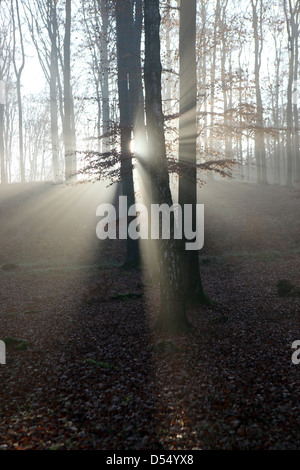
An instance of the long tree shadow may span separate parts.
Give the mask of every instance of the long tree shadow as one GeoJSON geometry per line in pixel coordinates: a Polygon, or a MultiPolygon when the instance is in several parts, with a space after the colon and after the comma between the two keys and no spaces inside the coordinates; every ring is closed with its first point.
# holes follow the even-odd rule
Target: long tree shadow
{"type": "MultiPolygon", "coordinates": [[[[7,365],[1,369],[1,410],[2,418],[0,428],[4,448],[41,449],[86,449],[136,449],[159,446],[155,437],[156,428],[152,421],[156,399],[152,370],[149,325],[143,299],[143,289],[140,271],[121,269],[125,249],[121,242],[110,240],[100,242],[96,236],[96,207],[105,197],[95,185],[89,189],[69,187],[62,192],[60,187],[52,189],[58,194],[42,190],[26,196],[25,201],[16,195],[7,222],[17,230],[13,244],[20,243],[22,250],[5,252],[9,260],[13,254],[18,260],[18,269],[14,271],[0,271],[1,281],[0,295],[2,302],[0,337],[26,340],[26,348],[20,351],[11,342],[7,347],[7,365]],[[25,213],[36,205],[28,220],[25,213]],[[26,232],[19,230],[25,223],[29,224],[26,232]]],[[[3,245],[10,248],[9,231],[2,231],[3,245]]]]}
{"type": "MultiPolygon", "coordinates": [[[[278,297],[275,289],[278,278],[289,278],[298,286],[299,260],[290,257],[272,261],[246,261],[229,266],[211,260],[211,252],[207,254],[208,264],[202,264],[203,280],[208,293],[220,303],[218,307],[194,307],[189,312],[189,318],[195,328],[192,332],[175,335],[160,334],[152,329],[159,304],[159,286],[147,278],[142,270],[122,270],[125,252],[124,241],[112,240],[99,241],[96,236],[96,206],[105,199],[98,186],[90,190],[71,187],[63,199],[61,190],[56,188],[57,197],[47,192],[46,200],[38,193],[25,201],[16,198],[17,209],[5,214],[5,221],[17,227],[18,214],[24,214],[39,199],[41,213],[37,206],[31,215],[28,231],[16,231],[15,237],[28,251],[23,259],[18,252],[18,269],[11,271],[0,270],[0,339],[9,338],[7,349],[7,365],[1,366],[0,423],[1,449],[168,449],[172,450],[198,448],[206,449],[297,448],[299,440],[296,409],[299,384],[297,367],[291,364],[291,343],[297,338],[299,297],[278,297]],[[58,219],[47,220],[54,201],[57,205],[58,219]],[[22,348],[12,341],[23,340],[22,348]],[[45,223],[49,231],[39,231],[45,223]]],[[[8,231],[1,243],[13,252],[8,231]]],[[[23,228],[26,216],[20,223],[23,228]]]]}

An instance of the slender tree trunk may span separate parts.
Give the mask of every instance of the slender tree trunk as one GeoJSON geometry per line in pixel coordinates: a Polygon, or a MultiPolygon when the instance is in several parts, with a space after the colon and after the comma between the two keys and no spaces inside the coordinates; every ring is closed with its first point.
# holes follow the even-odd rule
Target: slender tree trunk
{"type": "Polygon", "coordinates": [[[97,150],[99,154],[100,154],[102,150],[101,140],[101,125],[102,109],[101,102],[100,81],[100,77],[99,74],[95,80],[95,84],[97,104],[97,125],[96,123],[97,129],[97,150]]]}
{"type": "Polygon", "coordinates": [[[171,0],[167,0],[166,5],[167,12],[166,15],[166,34],[165,38],[166,48],[166,60],[167,70],[169,71],[169,75],[165,85],[166,86],[165,91],[165,95],[167,103],[167,109],[171,108],[172,103],[171,99],[172,99],[171,93],[172,87],[172,76],[171,72],[172,66],[171,56],[171,52],[170,45],[171,47],[170,34],[171,22],[170,9],[171,5],[170,4],[171,0]]]}
{"type": "Polygon", "coordinates": [[[65,10],[66,14],[65,21],[64,54],[64,67],[63,71],[64,81],[64,129],[65,163],[65,180],[76,179],[76,146],[75,139],[74,116],[73,100],[71,82],[71,13],[71,0],[66,0],[66,6],[65,10]]]}
{"type": "Polygon", "coordinates": [[[4,130],[4,137],[5,157],[6,155],[5,164],[5,170],[7,177],[7,182],[11,184],[11,174],[12,152],[12,148],[13,130],[12,128],[13,124],[12,124],[14,120],[13,109],[6,104],[4,114],[5,116],[4,121],[5,119],[4,130]]]}
{"type": "MultiPolygon", "coordinates": [[[[207,103],[206,89],[207,73],[206,60],[207,62],[206,39],[206,25],[207,19],[206,2],[201,2],[201,20],[202,24],[201,26],[202,34],[200,52],[201,56],[200,61],[200,71],[201,89],[203,104],[202,102],[203,110],[203,147],[205,154],[207,154],[208,144],[208,121],[207,112],[208,108],[207,103]]],[[[180,12],[189,7],[194,9],[195,5],[183,4],[187,2],[183,2],[180,8],[180,12]]],[[[196,24],[194,29],[193,27],[193,34],[195,34],[195,40],[194,45],[196,49],[196,24]]],[[[196,63],[196,56],[195,51],[193,59],[196,63]]],[[[193,84],[197,90],[197,85],[193,84]]],[[[195,11],[195,15],[198,13],[195,11]]],[[[196,22],[196,16],[195,18],[195,24],[196,22]]]]}
{"type": "Polygon", "coordinates": [[[130,98],[132,105],[132,116],[133,132],[137,149],[137,153],[140,147],[146,153],[147,146],[144,108],[144,98],[141,63],[141,41],[143,12],[143,0],[135,0],[135,14],[133,19],[132,40],[130,41],[131,45],[131,63],[129,71],[129,76],[130,98]]]}
{"type": "Polygon", "coordinates": [[[255,72],[254,70],[255,78],[256,102],[256,110],[257,116],[256,120],[255,141],[255,154],[257,170],[257,182],[263,184],[267,184],[267,178],[266,155],[264,137],[263,109],[260,85],[260,79],[261,57],[263,44],[262,25],[262,16],[263,0],[256,0],[252,0],[253,21],[255,48],[255,72]],[[260,1],[260,19],[258,23],[258,16],[257,9],[259,1],[260,1]]]}
{"type": "Polygon", "coordinates": [[[298,52],[299,48],[298,42],[299,38],[299,16],[300,12],[299,5],[299,1],[293,2],[290,0],[284,0],[284,9],[288,39],[289,51],[289,70],[287,94],[287,110],[286,108],[287,120],[287,185],[292,186],[295,181],[300,182],[300,177],[299,130],[298,107],[296,94],[294,89],[297,85],[299,58],[298,52]]]}
{"type": "Polygon", "coordinates": [[[226,16],[228,1],[225,1],[222,8],[222,15],[220,19],[221,45],[221,74],[222,90],[223,98],[224,120],[224,128],[225,150],[225,156],[227,160],[232,158],[231,144],[230,133],[230,124],[228,116],[228,110],[230,106],[230,102],[228,77],[226,75],[226,65],[228,49],[227,40],[227,33],[226,16]]]}
{"type": "Polygon", "coordinates": [[[286,179],[286,184],[291,187],[293,184],[293,117],[292,102],[293,80],[294,52],[294,45],[291,37],[289,34],[289,42],[290,46],[289,53],[289,71],[287,93],[287,105],[286,112],[287,128],[286,151],[287,162],[286,165],[287,172],[286,179]]]}
{"type": "Polygon", "coordinates": [[[20,172],[20,176],[21,182],[25,182],[25,169],[23,141],[23,110],[22,106],[21,83],[21,78],[22,74],[25,64],[25,56],[23,39],[18,0],[15,1],[15,8],[12,0],[11,1],[11,7],[13,26],[13,48],[12,57],[16,78],[17,97],[18,111],[18,117],[19,139],[19,150],[20,172]],[[19,68],[17,64],[16,53],[16,31],[18,31],[20,40],[21,52],[21,63],[19,68]],[[17,23],[16,24],[14,9],[16,8],[17,23]]]}
{"type": "Polygon", "coordinates": [[[20,168],[21,182],[25,182],[25,171],[24,150],[23,125],[23,110],[22,103],[21,88],[21,84],[20,75],[18,75],[17,80],[17,95],[18,111],[19,109],[18,116],[19,140],[19,148],[20,164],[20,168]]]}
{"type": "Polygon", "coordinates": [[[50,39],[51,43],[50,60],[50,105],[51,127],[52,158],[53,174],[54,180],[58,179],[60,174],[59,161],[59,143],[58,120],[57,86],[58,66],[57,41],[57,33],[58,35],[57,27],[56,4],[51,3],[51,14],[50,23],[48,26],[48,32],[50,39]]]}
{"type": "Polygon", "coordinates": [[[1,172],[1,184],[6,184],[7,182],[6,172],[5,163],[5,159],[4,138],[4,104],[0,104],[0,162],[1,168],[0,166],[1,172]]]}
{"type": "Polygon", "coordinates": [[[58,180],[60,172],[59,165],[59,144],[58,121],[58,116],[57,93],[57,56],[56,58],[54,50],[51,50],[50,80],[50,105],[51,127],[51,132],[52,154],[52,158],[53,174],[54,180],[58,180]]]}
{"type": "Polygon", "coordinates": [[[299,87],[298,83],[299,45],[299,33],[300,31],[298,21],[299,16],[300,12],[300,6],[299,4],[297,15],[293,22],[293,30],[294,52],[295,60],[294,58],[293,95],[293,107],[294,129],[294,145],[295,167],[295,182],[296,180],[299,187],[300,183],[300,153],[299,130],[299,125],[298,102],[297,95],[298,91],[297,87],[299,87]]]}
{"type": "MultiPolygon", "coordinates": [[[[242,122],[242,113],[240,113],[239,123],[240,127],[240,135],[238,140],[239,150],[240,170],[240,176],[243,181],[245,177],[244,171],[244,167],[243,148],[243,143],[242,122]]],[[[241,48],[239,54],[239,101],[239,105],[242,106],[242,89],[243,85],[242,80],[242,71],[241,58],[243,50],[241,45],[241,48]]]]}
{"type": "Polygon", "coordinates": [[[282,49],[281,48],[281,43],[278,45],[276,33],[275,31],[274,38],[274,43],[276,51],[275,68],[275,76],[276,78],[275,83],[275,87],[274,96],[272,100],[273,108],[273,119],[274,125],[277,130],[277,134],[274,139],[274,178],[275,184],[280,184],[281,178],[281,174],[280,161],[281,163],[280,154],[280,134],[279,111],[279,100],[280,78],[280,70],[282,49]]]}
{"type": "Polygon", "coordinates": [[[220,18],[220,0],[217,0],[215,14],[214,28],[213,43],[213,52],[211,68],[211,93],[210,116],[210,132],[209,136],[210,146],[211,151],[213,151],[215,147],[214,138],[214,123],[215,101],[215,90],[216,86],[215,84],[216,68],[217,46],[217,37],[218,29],[220,18]]]}
{"type": "Polygon", "coordinates": [[[109,84],[109,74],[108,70],[109,68],[108,45],[108,37],[109,15],[109,7],[108,0],[98,0],[100,8],[101,17],[102,21],[102,28],[99,45],[100,47],[100,55],[102,76],[101,79],[102,107],[102,130],[104,135],[102,149],[103,152],[109,152],[111,147],[109,135],[110,131],[110,119],[109,84]]]}
{"type": "Polygon", "coordinates": [[[53,179],[56,180],[60,178],[59,145],[58,116],[58,78],[59,74],[58,63],[58,48],[57,44],[58,40],[57,5],[56,0],[49,0],[45,2],[42,0],[34,0],[35,9],[30,5],[25,3],[24,10],[28,28],[39,59],[40,64],[46,79],[49,85],[50,109],[51,142],[52,152],[52,165],[53,179]],[[42,16],[44,25],[47,31],[50,43],[50,47],[44,36],[44,29],[38,26],[37,17],[42,16]]]}

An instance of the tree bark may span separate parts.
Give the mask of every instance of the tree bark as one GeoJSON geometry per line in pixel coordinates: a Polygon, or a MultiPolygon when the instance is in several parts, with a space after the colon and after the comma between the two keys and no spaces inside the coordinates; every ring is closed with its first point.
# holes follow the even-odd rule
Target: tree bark
{"type": "Polygon", "coordinates": [[[100,52],[101,68],[102,76],[101,82],[102,104],[102,129],[104,138],[103,139],[102,152],[110,152],[110,140],[109,136],[110,130],[110,118],[109,95],[109,75],[108,71],[109,67],[108,48],[108,36],[109,17],[108,13],[109,9],[108,0],[98,0],[102,22],[102,28],[100,40],[99,44],[100,52]]]}
{"type": "Polygon", "coordinates": [[[255,78],[256,102],[256,114],[257,112],[255,135],[255,154],[257,170],[257,181],[261,184],[267,184],[267,178],[266,155],[264,137],[263,109],[260,85],[260,79],[261,57],[263,44],[262,25],[262,18],[263,0],[258,0],[251,0],[252,4],[254,37],[255,45],[255,72],[254,70],[255,78]],[[260,18],[258,21],[258,14],[257,9],[259,1],[260,1],[260,18]]]}
{"type": "Polygon", "coordinates": [[[11,7],[13,26],[13,49],[12,56],[16,79],[18,114],[19,141],[19,152],[20,172],[20,176],[21,182],[25,182],[25,164],[24,160],[23,127],[23,109],[22,105],[21,84],[21,78],[22,74],[25,64],[25,56],[21,22],[19,8],[18,0],[16,0],[15,7],[16,5],[16,9],[17,25],[16,23],[14,9],[13,0],[11,2],[11,7]],[[16,30],[20,31],[19,32],[21,51],[21,63],[19,68],[17,64],[16,53],[16,30]]]}
{"type": "Polygon", "coordinates": [[[51,41],[50,62],[50,105],[51,127],[52,158],[53,174],[54,180],[58,180],[60,175],[59,160],[59,144],[58,121],[57,85],[58,67],[57,44],[57,26],[56,7],[56,3],[51,3],[51,15],[49,27],[48,32],[51,41]]]}
{"type": "Polygon", "coordinates": [[[5,159],[4,138],[4,104],[0,104],[0,162],[1,168],[0,166],[1,172],[1,184],[6,184],[7,182],[6,172],[5,165],[5,159]]]}
{"type": "MultiPolygon", "coordinates": [[[[189,0],[189,2],[182,1],[180,7],[180,23],[179,46],[180,74],[179,72],[180,83],[179,118],[179,162],[182,172],[179,182],[179,203],[182,209],[183,217],[185,217],[185,213],[184,208],[186,203],[192,205],[193,231],[196,231],[197,177],[197,151],[196,147],[197,135],[196,109],[197,103],[197,75],[196,52],[196,0],[189,0]]],[[[183,284],[183,289],[185,300],[188,304],[203,303],[208,303],[209,299],[204,293],[200,273],[198,250],[193,250],[187,251],[182,248],[183,284]]]]}
{"type": "MultiPolygon", "coordinates": [[[[145,84],[145,94],[147,129],[149,148],[150,171],[152,186],[152,202],[160,205],[164,203],[171,207],[172,201],[167,164],[164,130],[164,119],[162,109],[161,80],[160,40],[159,33],[160,23],[159,2],[155,0],[145,0],[145,66],[144,70],[145,84]]],[[[189,327],[185,311],[182,290],[180,263],[180,256],[174,235],[174,225],[171,223],[171,239],[160,239],[157,244],[158,248],[159,269],[160,275],[160,311],[157,322],[157,327],[164,331],[176,331],[185,329],[189,327]]]]}
{"type": "Polygon", "coordinates": [[[63,128],[65,152],[65,178],[67,181],[76,179],[76,173],[77,169],[76,160],[76,144],[75,139],[74,116],[73,98],[72,94],[71,77],[71,20],[72,16],[71,7],[71,0],[66,0],[66,4],[65,11],[66,15],[65,20],[64,54],[64,65],[63,69],[64,83],[64,124],[63,128]]]}
{"type": "MultiPolygon", "coordinates": [[[[121,167],[122,187],[123,195],[127,197],[128,208],[135,203],[132,156],[131,142],[132,138],[133,118],[133,109],[130,94],[130,76],[132,72],[132,53],[131,44],[133,31],[132,27],[133,23],[133,14],[131,1],[123,0],[116,0],[117,46],[118,78],[119,105],[120,113],[121,149],[121,167]]],[[[125,266],[126,268],[133,267],[140,265],[139,240],[134,240],[127,236],[125,266]]],[[[128,217],[128,226],[131,221],[128,217]]]]}

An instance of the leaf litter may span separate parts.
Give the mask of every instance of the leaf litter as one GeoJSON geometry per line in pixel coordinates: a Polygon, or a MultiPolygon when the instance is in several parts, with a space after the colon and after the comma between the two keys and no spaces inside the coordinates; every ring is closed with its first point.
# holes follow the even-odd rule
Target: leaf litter
{"type": "MultiPolygon", "coordinates": [[[[18,269],[0,269],[1,320],[0,339],[6,339],[7,364],[0,367],[1,384],[0,407],[0,449],[125,449],[177,450],[186,449],[299,449],[300,435],[299,401],[300,395],[299,366],[292,364],[292,341],[299,339],[300,296],[278,295],[277,281],[285,279],[300,288],[299,267],[299,198],[286,188],[272,187],[264,188],[232,182],[214,183],[201,191],[206,208],[206,243],[200,257],[202,279],[207,294],[218,303],[214,306],[189,308],[188,317],[194,328],[191,332],[173,336],[159,333],[153,328],[159,305],[159,286],[148,282],[141,270],[122,270],[125,248],[124,241],[105,241],[93,240],[87,253],[73,236],[68,246],[60,241],[65,229],[35,239],[35,229],[42,222],[31,217],[29,226],[25,225],[19,235],[28,234],[18,245],[18,236],[11,236],[10,226],[17,227],[17,206],[29,204],[32,197],[43,196],[43,189],[34,189],[24,202],[21,196],[5,201],[10,217],[1,233],[3,263],[17,265],[18,269]],[[210,203],[212,190],[217,204],[210,203]],[[61,267],[73,265],[78,267],[66,270],[61,267]],[[101,270],[95,263],[102,263],[101,270]]],[[[86,201],[82,205],[80,223],[95,230],[91,220],[83,221],[86,201]]],[[[73,187],[74,197],[79,194],[73,187]]]]}

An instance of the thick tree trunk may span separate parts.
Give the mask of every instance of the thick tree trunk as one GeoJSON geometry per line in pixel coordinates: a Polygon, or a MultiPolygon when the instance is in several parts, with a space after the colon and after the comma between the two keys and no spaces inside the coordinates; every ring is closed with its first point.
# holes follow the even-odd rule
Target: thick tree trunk
{"type": "MultiPolygon", "coordinates": [[[[135,203],[131,142],[132,138],[131,134],[133,125],[132,104],[130,97],[130,79],[132,60],[132,54],[130,41],[132,41],[132,32],[133,14],[131,2],[124,0],[116,0],[117,46],[118,76],[119,107],[120,111],[121,150],[121,165],[122,187],[123,195],[127,197],[128,208],[135,203]]],[[[126,252],[125,267],[132,267],[140,265],[139,240],[134,240],[127,236],[126,252]]]]}
{"type": "MultiPolygon", "coordinates": [[[[179,47],[180,69],[180,84],[179,151],[179,161],[182,173],[179,182],[179,204],[185,217],[184,207],[186,203],[192,205],[193,229],[196,232],[197,177],[197,156],[196,144],[197,136],[196,114],[197,96],[197,76],[196,53],[196,0],[189,0],[189,2],[181,2],[180,11],[180,30],[179,47]]],[[[187,251],[182,249],[183,283],[183,290],[187,304],[204,303],[210,302],[203,290],[200,273],[198,250],[187,251]]]]}
{"type": "MultiPolygon", "coordinates": [[[[161,92],[161,70],[159,29],[160,25],[159,3],[155,0],[145,0],[145,82],[147,130],[149,145],[149,155],[153,197],[152,202],[160,205],[164,203],[171,207],[172,202],[167,165],[161,92]]],[[[159,239],[158,244],[158,251],[160,278],[160,312],[157,323],[158,329],[169,331],[178,331],[189,327],[186,317],[182,293],[182,289],[180,265],[180,257],[174,237],[174,227],[171,223],[171,239],[159,239]]]]}

